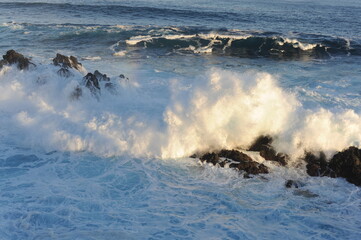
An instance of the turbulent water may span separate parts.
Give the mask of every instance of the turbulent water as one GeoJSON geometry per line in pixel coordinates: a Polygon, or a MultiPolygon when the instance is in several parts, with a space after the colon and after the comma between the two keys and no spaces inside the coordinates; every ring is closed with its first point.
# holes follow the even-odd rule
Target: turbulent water
{"type": "Polygon", "coordinates": [[[303,0],[251,1],[176,1],[172,0],[116,1],[6,1],[0,0],[0,54],[12,48],[28,57],[35,65],[28,70],[20,70],[13,66],[4,66],[0,72],[0,239],[305,239],[358,239],[361,233],[361,189],[341,178],[310,178],[301,159],[305,151],[324,151],[329,157],[349,146],[361,147],[361,37],[360,2],[355,0],[340,1],[322,0],[315,2],[303,0]],[[235,170],[203,164],[188,156],[198,152],[235,148],[247,149],[259,135],[272,135],[277,151],[287,153],[291,158],[287,167],[281,167],[264,160],[254,152],[249,154],[270,168],[269,174],[248,179],[235,170]],[[71,95],[86,73],[96,69],[110,77],[113,88],[109,91],[104,87],[96,97],[86,87],[78,100],[71,95]],[[82,73],[71,69],[72,77],[65,78],[56,74],[59,68],[51,64],[56,53],[76,56],[83,66],[82,73]],[[303,182],[301,189],[287,189],[284,182],[289,179],[303,182]]]}

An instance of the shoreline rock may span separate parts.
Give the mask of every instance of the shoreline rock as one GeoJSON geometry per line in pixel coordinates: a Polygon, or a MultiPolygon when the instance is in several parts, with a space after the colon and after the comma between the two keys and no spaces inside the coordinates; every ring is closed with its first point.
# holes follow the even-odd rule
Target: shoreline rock
{"type": "Polygon", "coordinates": [[[214,165],[218,165],[224,168],[227,164],[231,168],[237,169],[238,170],[243,171],[247,174],[246,177],[249,177],[249,174],[254,175],[269,173],[268,167],[262,164],[255,162],[252,158],[245,154],[237,150],[224,150],[220,150],[222,151],[203,154],[199,159],[203,162],[211,163],[214,165]]]}
{"type": "Polygon", "coordinates": [[[322,152],[319,153],[319,156],[317,156],[312,153],[306,152],[304,159],[306,163],[307,174],[314,177],[320,177],[325,176],[333,178],[341,177],[346,179],[347,181],[361,187],[361,149],[352,146],[342,151],[337,153],[329,160],[327,160],[325,154],[322,152]]]}
{"type": "Polygon", "coordinates": [[[53,59],[53,63],[55,66],[59,66],[63,69],[66,69],[71,68],[75,69],[79,71],[83,68],[82,64],[78,62],[77,58],[73,56],[70,56],[70,57],[57,53],[56,57],[53,59]]]}
{"type": "Polygon", "coordinates": [[[30,62],[30,60],[23,55],[19,53],[14,50],[8,50],[4,56],[3,54],[3,60],[0,61],[0,68],[1,68],[6,65],[11,65],[16,64],[17,68],[20,70],[28,70],[30,65],[36,66],[34,63],[30,62]]]}
{"type": "Polygon", "coordinates": [[[261,136],[256,139],[256,141],[249,147],[248,151],[254,151],[259,152],[262,157],[266,160],[278,162],[281,166],[286,166],[289,159],[289,155],[282,153],[277,153],[275,149],[271,145],[273,141],[272,137],[268,136],[261,136]]]}

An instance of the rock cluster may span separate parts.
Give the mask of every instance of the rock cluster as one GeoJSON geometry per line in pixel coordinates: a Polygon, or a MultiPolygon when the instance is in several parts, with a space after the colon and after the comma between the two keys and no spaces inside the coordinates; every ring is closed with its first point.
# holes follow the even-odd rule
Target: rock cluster
{"type": "Polygon", "coordinates": [[[78,71],[82,69],[82,64],[78,62],[77,58],[73,56],[68,57],[57,53],[56,57],[53,59],[53,63],[55,66],[59,66],[64,69],[74,68],[74,69],[78,70],[78,71]]]}
{"type": "Polygon", "coordinates": [[[0,60],[0,69],[5,65],[11,65],[15,64],[19,70],[24,70],[28,69],[30,65],[36,66],[34,65],[36,64],[31,63],[30,60],[14,50],[8,50],[6,54],[4,55],[3,56],[3,60],[0,60]]]}
{"type": "Polygon", "coordinates": [[[288,160],[289,160],[289,156],[285,154],[281,153],[277,153],[273,147],[271,145],[273,141],[273,139],[269,136],[261,136],[249,147],[248,151],[255,151],[259,152],[262,157],[266,160],[278,162],[280,165],[284,166],[286,165],[288,160]]]}
{"type": "Polygon", "coordinates": [[[268,173],[269,171],[265,165],[255,162],[252,158],[245,154],[237,150],[221,150],[221,151],[209,153],[206,153],[199,157],[202,162],[206,162],[223,167],[227,166],[245,172],[247,177],[251,174],[254,175],[268,173]]]}
{"type": "Polygon", "coordinates": [[[311,176],[326,176],[334,178],[339,177],[343,177],[349,182],[361,187],[361,149],[354,147],[350,147],[344,151],[336,153],[328,162],[325,155],[322,151],[318,156],[311,153],[306,153],[304,158],[306,162],[307,173],[311,176]]]}

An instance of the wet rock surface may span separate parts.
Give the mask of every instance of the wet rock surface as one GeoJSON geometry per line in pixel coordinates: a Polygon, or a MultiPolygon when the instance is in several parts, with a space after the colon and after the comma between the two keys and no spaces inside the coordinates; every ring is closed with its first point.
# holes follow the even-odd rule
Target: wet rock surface
{"type": "Polygon", "coordinates": [[[110,79],[106,74],[104,74],[101,73],[97,70],[95,70],[95,71],[93,75],[99,80],[97,81],[108,81],[109,83],[110,79]]]}
{"type": "Polygon", "coordinates": [[[257,138],[255,142],[249,147],[248,151],[255,151],[259,152],[262,157],[266,160],[278,162],[279,164],[283,166],[287,165],[287,161],[289,160],[289,156],[285,154],[281,153],[277,153],[276,151],[271,145],[273,141],[272,137],[268,136],[259,136],[261,137],[257,138]]]}
{"type": "Polygon", "coordinates": [[[230,168],[234,168],[239,170],[244,171],[248,174],[256,175],[259,174],[268,173],[269,171],[267,167],[252,160],[252,158],[245,154],[239,151],[235,150],[222,150],[218,152],[207,153],[201,156],[200,159],[202,162],[206,162],[223,167],[227,164],[230,168]]]}
{"type": "Polygon", "coordinates": [[[31,63],[30,60],[23,55],[19,53],[14,50],[8,50],[4,56],[3,54],[3,60],[0,61],[0,68],[1,68],[5,65],[11,65],[15,64],[17,66],[19,70],[27,70],[31,64],[32,65],[35,66],[35,64],[31,63]]]}
{"type": "Polygon", "coordinates": [[[70,56],[70,57],[57,53],[56,57],[53,59],[53,63],[55,66],[59,66],[64,69],[73,68],[79,71],[82,69],[82,64],[78,62],[77,58],[73,56],[70,56]]]}
{"type": "Polygon", "coordinates": [[[332,169],[336,177],[342,177],[346,179],[348,181],[358,186],[361,186],[361,149],[359,149],[355,147],[349,147],[349,148],[343,151],[338,153],[333,156],[329,163],[329,168],[332,169]]]}
{"type": "Polygon", "coordinates": [[[308,175],[313,176],[326,176],[335,177],[333,173],[332,169],[329,168],[326,156],[323,152],[318,152],[320,153],[316,154],[310,152],[306,152],[304,158],[305,162],[307,163],[306,168],[308,175]]]}
{"type": "Polygon", "coordinates": [[[328,162],[324,153],[320,152],[318,157],[312,153],[306,153],[304,159],[308,165],[306,165],[307,173],[311,176],[326,176],[334,178],[339,177],[343,177],[349,182],[361,187],[361,149],[354,147],[350,147],[344,151],[336,153],[328,162]]]}

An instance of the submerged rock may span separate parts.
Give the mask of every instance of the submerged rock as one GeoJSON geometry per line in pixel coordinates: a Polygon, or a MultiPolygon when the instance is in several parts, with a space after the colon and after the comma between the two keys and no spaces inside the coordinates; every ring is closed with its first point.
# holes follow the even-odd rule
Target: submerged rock
{"type": "Polygon", "coordinates": [[[82,88],[79,86],[77,86],[71,94],[70,97],[72,100],[76,100],[80,98],[82,95],[82,88]]]}
{"type": "Polygon", "coordinates": [[[343,151],[338,153],[333,156],[329,163],[329,168],[332,169],[336,177],[341,177],[345,178],[348,182],[352,183],[358,186],[361,186],[361,149],[359,149],[355,147],[349,147],[349,148],[343,151]]]}
{"type": "Polygon", "coordinates": [[[68,78],[69,77],[74,75],[66,68],[63,67],[57,71],[57,74],[61,76],[62,77],[68,78]]]}
{"type": "Polygon", "coordinates": [[[79,71],[82,69],[82,64],[78,62],[77,58],[73,56],[68,57],[57,53],[56,57],[53,59],[53,63],[55,66],[59,66],[65,69],[72,68],[73,68],[79,71]]]}
{"type": "Polygon", "coordinates": [[[222,150],[218,152],[207,153],[201,156],[200,159],[203,163],[205,161],[214,165],[218,165],[222,167],[229,163],[229,167],[244,171],[248,174],[252,174],[254,175],[258,174],[267,173],[269,172],[267,167],[254,161],[247,155],[239,151],[235,150],[222,150]],[[221,159],[224,158],[226,159],[221,159]]]}
{"type": "Polygon", "coordinates": [[[278,162],[279,164],[283,166],[287,165],[287,161],[289,160],[289,156],[285,154],[281,153],[277,153],[275,149],[271,146],[273,140],[272,137],[268,136],[259,136],[261,137],[257,138],[255,142],[250,146],[248,150],[251,151],[255,151],[260,152],[260,155],[266,160],[278,162]]]}
{"type": "Polygon", "coordinates": [[[304,190],[298,189],[294,191],[293,194],[297,196],[301,196],[307,198],[314,198],[319,197],[319,195],[312,192],[308,190],[304,190]]]}
{"type": "Polygon", "coordinates": [[[18,69],[22,70],[25,69],[25,70],[29,68],[30,65],[34,65],[35,67],[35,64],[31,63],[30,60],[14,50],[9,50],[4,56],[3,54],[3,59],[0,63],[0,67],[1,67],[8,64],[10,65],[15,64],[17,65],[18,69]]]}
{"type": "Polygon", "coordinates": [[[294,180],[287,180],[285,183],[285,187],[288,188],[299,188],[305,185],[302,183],[302,182],[294,180]]]}

